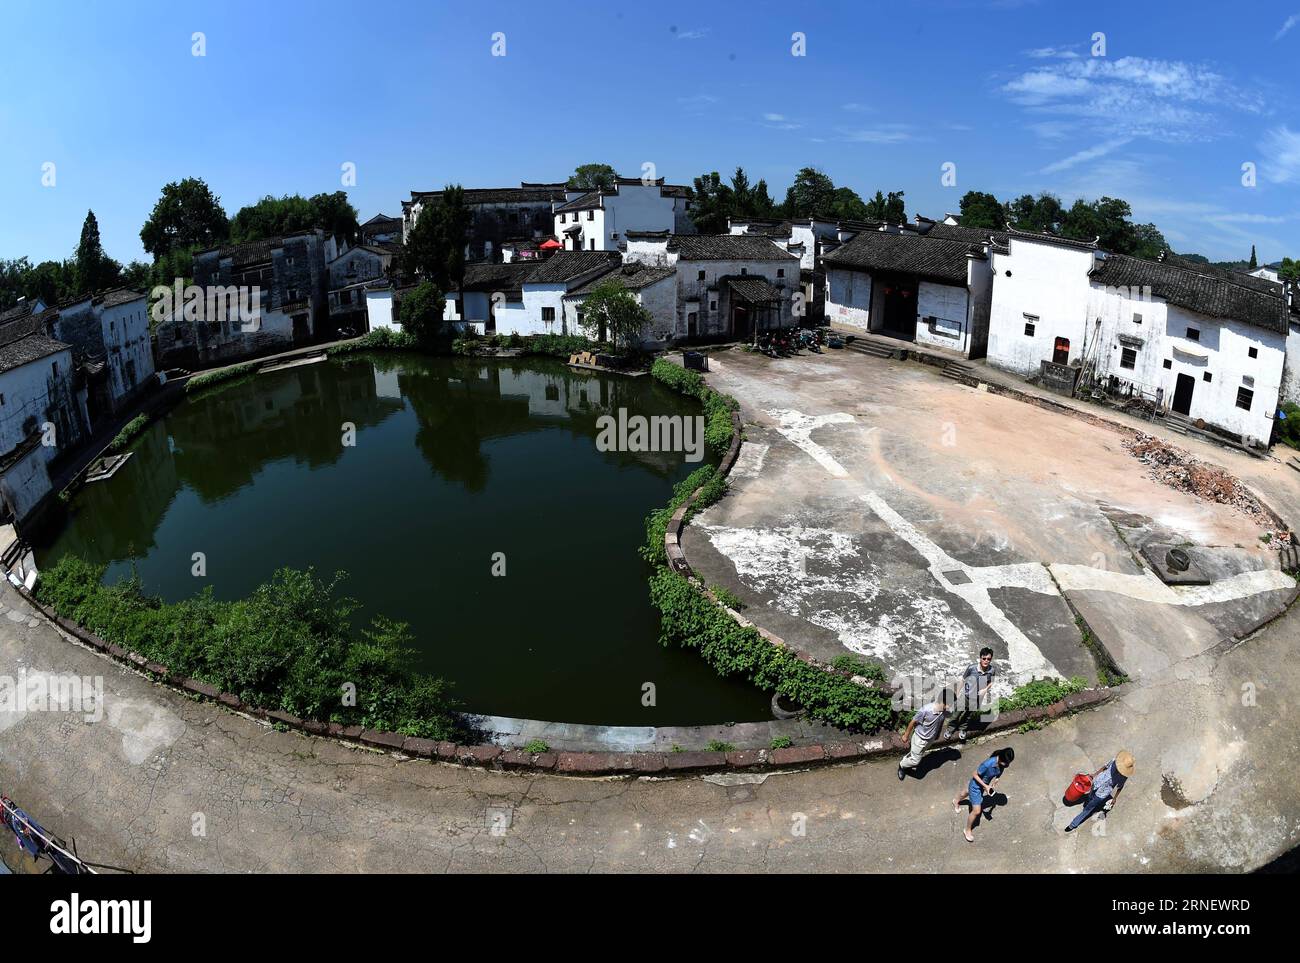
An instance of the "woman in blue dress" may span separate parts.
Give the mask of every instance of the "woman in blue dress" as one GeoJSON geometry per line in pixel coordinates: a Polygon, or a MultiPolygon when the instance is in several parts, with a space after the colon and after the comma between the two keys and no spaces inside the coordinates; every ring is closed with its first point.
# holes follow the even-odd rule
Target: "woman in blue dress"
{"type": "Polygon", "coordinates": [[[967,842],[974,842],[973,827],[983,808],[985,796],[993,796],[995,783],[1014,759],[1014,750],[1008,747],[995,752],[978,766],[971,778],[965,791],[954,800],[954,812],[959,815],[962,801],[969,801],[970,809],[964,835],[967,842]]]}

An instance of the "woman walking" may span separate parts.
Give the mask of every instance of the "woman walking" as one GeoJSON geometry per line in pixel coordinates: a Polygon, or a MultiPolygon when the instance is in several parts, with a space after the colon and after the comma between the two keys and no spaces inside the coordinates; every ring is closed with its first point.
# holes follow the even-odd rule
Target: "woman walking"
{"type": "Polygon", "coordinates": [[[976,768],[963,793],[954,799],[954,813],[960,815],[961,802],[969,801],[970,810],[963,836],[967,842],[974,842],[973,827],[983,809],[986,796],[992,796],[996,782],[1014,760],[1014,750],[1008,747],[996,751],[976,768]]]}

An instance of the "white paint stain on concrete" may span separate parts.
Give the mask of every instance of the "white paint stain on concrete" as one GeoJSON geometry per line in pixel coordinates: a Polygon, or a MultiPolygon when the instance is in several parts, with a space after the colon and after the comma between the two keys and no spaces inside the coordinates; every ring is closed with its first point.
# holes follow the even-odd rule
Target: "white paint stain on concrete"
{"type": "Polygon", "coordinates": [[[107,721],[110,727],[121,733],[122,753],[132,765],[142,765],[160,750],[169,747],[181,737],[185,730],[185,724],[173,713],[159,704],[111,696],[107,701],[107,721]]]}
{"type": "Polygon", "coordinates": [[[855,420],[852,414],[839,412],[826,415],[812,416],[788,409],[769,410],[767,414],[778,421],[777,431],[820,464],[835,478],[847,478],[850,474],[830,453],[826,448],[810,439],[812,432],[827,425],[849,423],[855,420]]]}
{"type": "Polygon", "coordinates": [[[1231,601],[1278,589],[1295,588],[1295,581],[1279,570],[1268,569],[1243,573],[1203,586],[1169,587],[1150,571],[1136,574],[1118,572],[1081,565],[1053,564],[1050,568],[1061,588],[1067,592],[1087,590],[1113,592],[1139,601],[1162,604],[1194,606],[1231,601]]]}
{"type": "Polygon", "coordinates": [[[1009,668],[1012,675],[1022,678],[1047,675],[1061,676],[1059,671],[990,598],[989,589],[996,587],[1016,587],[1056,594],[1042,565],[1012,565],[988,567],[988,571],[956,561],[895,511],[874,491],[860,496],[895,535],[908,543],[927,561],[931,574],[948,590],[968,603],[981,619],[1006,645],[1009,668]],[[961,571],[971,580],[967,583],[957,585],[943,573],[961,571]]]}

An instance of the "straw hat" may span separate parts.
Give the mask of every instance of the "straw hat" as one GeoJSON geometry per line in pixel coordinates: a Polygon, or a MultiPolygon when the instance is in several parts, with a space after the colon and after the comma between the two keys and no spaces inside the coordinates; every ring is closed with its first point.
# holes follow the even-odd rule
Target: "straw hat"
{"type": "Polygon", "coordinates": [[[1115,764],[1119,773],[1126,778],[1132,777],[1135,771],[1135,761],[1133,755],[1126,750],[1120,750],[1115,759],[1115,764]]]}

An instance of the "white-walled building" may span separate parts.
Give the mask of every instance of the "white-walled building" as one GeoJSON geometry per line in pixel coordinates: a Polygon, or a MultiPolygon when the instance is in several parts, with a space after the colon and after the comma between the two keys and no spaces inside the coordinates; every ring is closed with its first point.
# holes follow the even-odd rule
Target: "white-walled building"
{"type": "Polygon", "coordinates": [[[30,314],[0,325],[0,518],[23,521],[52,489],[51,464],[90,437],[84,390],[77,390],[72,346],[53,340],[45,334],[45,319],[30,314]]]}
{"type": "Polygon", "coordinates": [[[495,330],[497,334],[575,334],[580,332],[567,331],[564,320],[564,295],[613,270],[621,263],[617,252],[565,252],[561,251],[531,266],[529,273],[521,278],[519,300],[498,303],[494,312],[495,330]]]}
{"type": "Polygon", "coordinates": [[[673,339],[730,336],[742,339],[752,338],[756,331],[792,325],[796,320],[793,310],[793,296],[800,286],[799,258],[765,236],[744,234],[704,235],[674,235],[660,232],[643,234],[633,233],[627,240],[626,261],[671,268],[676,272],[676,316],[672,334],[673,339]]]}
{"type": "Polygon", "coordinates": [[[939,226],[930,221],[924,233],[908,226],[859,231],[822,259],[826,277],[825,312],[829,322],[920,344],[952,349],[970,358],[983,358],[987,346],[992,284],[989,237],[978,232],[970,239],[956,239],[933,233],[939,226]],[[974,238],[983,236],[983,243],[973,243],[974,238]]]}
{"type": "Polygon", "coordinates": [[[679,207],[685,200],[675,195],[661,180],[646,184],[638,180],[620,178],[613,188],[590,191],[555,207],[553,233],[567,251],[614,251],[625,245],[627,232],[676,231],[679,207]]]}
{"type": "MultiPolygon", "coordinates": [[[[676,272],[672,268],[648,265],[637,262],[629,262],[596,277],[563,297],[565,333],[592,334],[582,327],[583,306],[588,295],[600,285],[611,284],[627,291],[651,316],[651,320],[641,331],[641,347],[657,347],[665,344],[672,338],[676,317],[676,272]]],[[[601,332],[594,332],[598,340],[605,340],[601,332]]]]}
{"type": "Polygon", "coordinates": [[[997,253],[988,363],[1030,377],[1044,375],[1055,364],[1116,395],[1142,397],[1189,420],[1255,444],[1266,444],[1270,438],[1287,368],[1288,338],[1300,337],[1300,321],[1291,292],[1282,285],[1166,255],[1158,261],[1103,253],[1092,245],[1011,231],[1006,251],[997,253]]]}
{"type": "Polygon", "coordinates": [[[101,294],[66,302],[44,313],[47,335],[71,346],[75,363],[85,376],[91,427],[118,413],[152,382],[155,369],[150,334],[148,297],[144,294],[126,289],[115,289],[101,294]]]}

